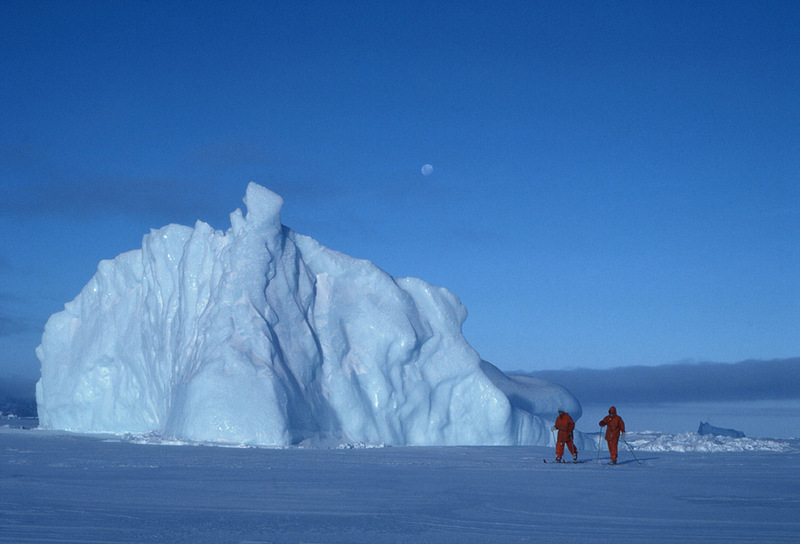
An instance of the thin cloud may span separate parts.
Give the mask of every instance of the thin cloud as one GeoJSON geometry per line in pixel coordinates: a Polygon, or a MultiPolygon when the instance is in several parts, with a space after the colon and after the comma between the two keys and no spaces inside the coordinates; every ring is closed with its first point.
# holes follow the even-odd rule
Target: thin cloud
{"type": "Polygon", "coordinates": [[[764,361],[751,360],[733,364],[705,362],[701,363],[678,363],[651,367],[641,366],[621,367],[604,370],[587,369],[539,371],[525,374],[556,383],[568,388],[582,403],[609,402],[650,403],[714,401],[800,399],[800,358],[764,361]]]}
{"type": "Polygon", "coordinates": [[[0,413],[12,413],[21,417],[36,417],[36,410],[35,391],[36,379],[13,376],[0,376],[0,413]]]}
{"type": "Polygon", "coordinates": [[[191,182],[167,179],[141,179],[119,176],[108,176],[75,181],[66,179],[43,182],[27,185],[10,187],[0,190],[0,213],[16,216],[59,215],[82,218],[106,212],[153,216],[172,215],[180,216],[192,211],[200,212],[213,210],[213,203],[205,201],[191,182]]]}
{"type": "Polygon", "coordinates": [[[196,180],[167,177],[140,177],[121,174],[106,174],[88,169],[68,169],[54,164],[43,151],[35,148],[7,147],[0,148],[0,158],[5,159],[0,171],[3,183],[0,187],[0,215],[17,218],[52,216],[82,219],[104,213],[125,214],[159,218],[165,217],[174,218],[196,215],[191,221],[215,210],[218,198],[206,185],[196,180]]]}
{"type": "MultiPolygon", "coordinates": [[[[24,303],[24,298],[12,293],[8,293],[0,292],[0,323],[0,337],[7,337],[13,335],[26,333],[40,330],[40,328],[34,327],[32,323],[25,319],[14,315],[9,315],[8,306],[18,306],[24,303]]],[[[3,263],[0,259],[0,272],[3,268],[3,263]]]]}
{"type": "Polygon", "coordinates": [[[24,321],[9,317],[0,315],[0,337],[5,337],[28,332],[35,330],[30,324],[24,321]]]}

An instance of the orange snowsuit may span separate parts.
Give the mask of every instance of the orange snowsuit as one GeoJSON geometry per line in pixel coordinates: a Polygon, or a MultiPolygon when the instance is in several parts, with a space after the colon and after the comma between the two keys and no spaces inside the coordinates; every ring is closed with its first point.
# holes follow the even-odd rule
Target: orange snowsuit
{"type": "Polygon", "coordinates": [[[612,463],[616,463],[618,454],[618,442],[621,433],[625,433],[625,427],[624,422],[621,417],[616,414],[616,410],[614,406],[611,406],[609,410],[609,415],[600,421],[599,425],[608,427],[606,429],[605,438],[607,442],[612,463]]]}
{"type": "Polygon", "coordinates": [[[573,456],[577,455],[577,449],[573,442],[573,431],[575,427],[575,424],[570,415],[565,412],[559,412],[559,415],[555,422],[555,427],[558,431],[556,446],[556,455],[557,459],[562,459],[565,444],[573,456]]]}

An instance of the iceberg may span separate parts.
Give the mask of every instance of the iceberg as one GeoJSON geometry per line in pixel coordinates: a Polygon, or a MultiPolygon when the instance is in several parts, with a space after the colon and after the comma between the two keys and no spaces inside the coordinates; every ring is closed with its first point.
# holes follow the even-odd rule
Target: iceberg
{"type": "Polygon", "coordinates": [[[394,445],[479,445],[550,444],[550,416],[562,405],[579,416],[580,404],[565,388],[543,382],[521,384],[482,360],[461,333],[467,310],[453,293],[415,278],[395,278],[368,261],[356,259],[327,248],[281,224],[282,197],[252,182],[244,199],[246,214],[237,208],[230,216],[231,227],[223,233],[198,220],[194,227],[171,224],[144,235],[141,248],[99,263],[97,272],[74,300],[48,319],[36,353],[41,363],[41,376],[35,390],[41,428],[90,433],[151,433],[175,439],[213,443],[284,446],[322,439],[394,445]]]}
{"type": "Polygon", "coordinates": [[[745,438],[744,432],[733,429],[716,427],[707,422],[701,422],[699,426],[697,434],[702,435],[722,436],[732,438],[745,438]]]}

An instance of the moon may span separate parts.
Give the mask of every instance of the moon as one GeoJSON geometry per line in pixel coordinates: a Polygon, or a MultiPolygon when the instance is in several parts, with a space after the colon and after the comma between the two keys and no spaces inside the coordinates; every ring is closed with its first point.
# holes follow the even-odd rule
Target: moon
{"type": "Polygon", "coordinates": [[[429,176],[433,171],[433,166],[430,164],[424,164],[421,169],[421,173],[425,176],[429,176]]]}

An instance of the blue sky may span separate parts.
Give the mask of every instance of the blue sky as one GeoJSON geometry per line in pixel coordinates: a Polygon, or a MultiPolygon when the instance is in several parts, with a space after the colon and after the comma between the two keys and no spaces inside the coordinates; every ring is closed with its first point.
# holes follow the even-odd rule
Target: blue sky
{"type": "Polygon", "coordinates": [[[507,370],[654,365],[683,360],[736,361],[800,356],[800,26],[800,5],[795,2],[578,2],[565,5],[551,2],[6,2],[0,4],[0,259],[0,373],[38,375],[34,351],[47,317],[77,295],[100,261],[141,246],[142,234],[171,222],[191,225],[199,218],[222,230],[252,180],[284,196],[283,223],[335,249],[373,262],[395,276],[415,276],[454,291],[470,311],[463,332],[482,357],[507,370]],[[425,163],[435,168],[427,177],[420,172],[425,163]]]}

